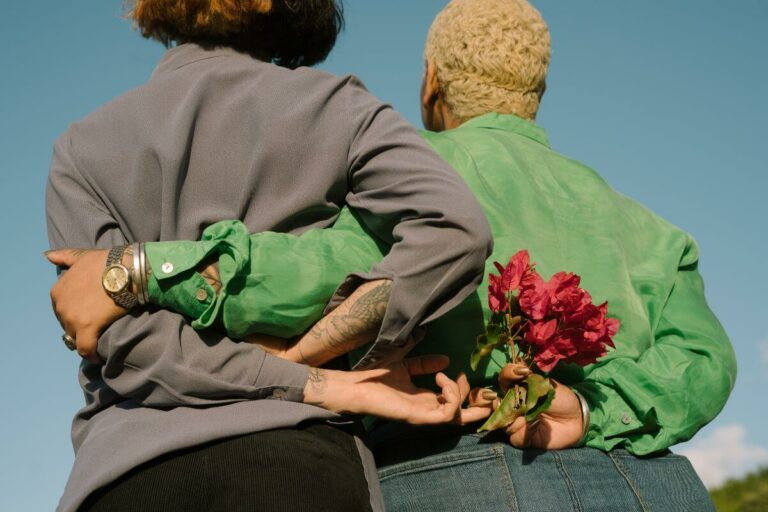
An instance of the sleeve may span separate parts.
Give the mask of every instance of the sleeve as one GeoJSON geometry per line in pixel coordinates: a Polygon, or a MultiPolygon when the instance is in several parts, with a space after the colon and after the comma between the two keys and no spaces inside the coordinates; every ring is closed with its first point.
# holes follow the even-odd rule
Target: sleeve
{"type": "Polygon", "coordinates": [[[158,242],[146,244],[145,250],[153,272],[147,286],[152,304],[184,314],[193,319],[192,328],[222,327],[229,336],[237,339],[256,332],[287,338],[302,334],[322,317],[323,311],[338,285],[348,272],[366,272],[383,257],[385,246],[366,234],[355,214],[345,207],[333,227],[325,229],[314,229],[297,236],[283,233],[265,232],[249,235],[246,226],[238,221],[222,221],[208,227],[199,242],[158,242]],[[196,270],[200,263],[213,255],[220,263],[221,291],[217,294],[196,270]]]}
{"type": "Polygon", "coordinates": [[[428,146],[415,129],[403,117],[368,93],[361,84],[352,80],[349,90],[349,124],[353,130],[348,162],[350,190],[346,202],[361,215],[361,219],[372,232],[393,246],[385,258],[368,272],[350,274],[332,299],[330,309],[337,305],[364,281],[385,278],[394,281],[390,298],[377,341],[356,367],[363,368],[378,364],[400,351],[415,328],[439,317],[461,302],[474,291],[481,281],[485,262],[492,249],[491,232],[483,211],[462,178],[428,146]]]}
{"type": "Polygon", "coordinates": [[[681,260],[675,282],[660,315],[653,345],[636,359],[625,357],[612,359],[596,369],[581,383],[574,385],[586,398],[591,408],[591,424],[585,444],[605,450],[621,447],[637,455],[651,454],[691,438],[697,431],[716,416],[723,407],[734,385],[736,374],[735,353],[724,330],[706,303],[703,282],[698,270],[698,249],[691,238],[681,260]]]}
{"type": "MultiPolygon", "coordinates": [[[[84,361],[81,366],[81,379],[85,379],[84,389],[87,401],[94,398],[88,394],[99,393],[102,383],[113,392],[151,406],[204,405],[271,397],[274,390],[280,390],[279,396],[285,400],[302,401],[309,368],[267,354],[255,345],[235,342],[213,331],[199,332],[191,328],[182,316],[168,311],[154,311],[122,318],[105,331],[99,339],[99,354],[107,362],[100,368],[84,361]],[[89,382],[99,374],[104,383],[89,382]]],[[[46,208],[49,237],[52,248],[79,247],[107,248],[128,242],[119,225],[100,199],[98,194],[79,171],[72,156],[70,136],[66,133],[56,144],[46,192],[46,208]]]]}

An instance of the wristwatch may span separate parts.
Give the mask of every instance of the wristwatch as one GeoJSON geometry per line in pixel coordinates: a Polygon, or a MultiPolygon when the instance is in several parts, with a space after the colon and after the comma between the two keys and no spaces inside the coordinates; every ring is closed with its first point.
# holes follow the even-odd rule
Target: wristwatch
{"type": "Polygon", "coordinates": [[[106,268],[102,277],[102,285],[107,294],[112,298],[117,305],[129,310],[133,308],[138,304],[138,300],[131,288],[131,271],[122,264],[122,258],[128,246],[118,246],[112,248],[109,252],[107,257],[106,268]]]}

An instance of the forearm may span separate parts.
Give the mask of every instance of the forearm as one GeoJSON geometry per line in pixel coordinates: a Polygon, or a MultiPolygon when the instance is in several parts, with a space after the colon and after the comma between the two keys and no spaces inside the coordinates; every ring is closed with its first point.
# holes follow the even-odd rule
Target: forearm
{"type": "Polygon", "coordinates": [[[286,357],[291,360],[315,366],[320,366],[337,357],[344,355],[361,346],[374,340],[379,329],[387,307],[393,283],[388,280],[377,280],[363,284],[338,307],[314,325],[312,329],[286,350],[286,357]]]}
{"type": "Polygon", "coordinates": [[[204,232],[204,240],[197,242],[167,242],[147,244],[147,258],[155,272],[167,262],[175,268],[172,275],[155,274],[149,281],[150,300],[158,306],[179,312],[193,319],[192,326],[199,329],[213,326],[223,328],[230,337],[239,338],[255,333],[288,338],[303,334],[320,319],[328,301],[347,273],[367,270],[382,257],[383,249],[365,232],[349,209],[343,209],[335,225],[327,229],[313,229],[299,236],[281,233],[267,232],[249,235],[241,223],[226,221],[212,225],[204,232]]]}

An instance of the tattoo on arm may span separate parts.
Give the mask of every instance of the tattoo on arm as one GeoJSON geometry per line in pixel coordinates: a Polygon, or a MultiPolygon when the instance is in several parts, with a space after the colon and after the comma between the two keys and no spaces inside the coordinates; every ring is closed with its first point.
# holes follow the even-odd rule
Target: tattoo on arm
{"type": "Polygon", "coordinates": [[[322,406],[325,401],[321,398],[324,394],[327,388],[327,378],[324,370],[314,367],[310,369],[308,377],[308,384],[312,392],[318,396],[314,399],[305,403],[312,405],[322,406]]]}
{"type": "Polygon", "coordinates": [[[220,293],[222,286],[219,269],[219,264],[218,260],[210,263],[203,263],[204,267],[199,271],[202,277],[207,281],[210,286],[214,288],[216,294],[220,293]]]}
{"type": "Polygon", "coordinates": [[[391,293],[392,281],[386,280],[381,282],[373,288],[362,293],[359,297],[351,296],[346,302],[352,301],[351,305],[343,304],[335,311],[315,325],[308,334],[313,339],[321,344],[324,350],[338,356],[345,354],[370,340],[376,333],[383,319],[391,293]]]}

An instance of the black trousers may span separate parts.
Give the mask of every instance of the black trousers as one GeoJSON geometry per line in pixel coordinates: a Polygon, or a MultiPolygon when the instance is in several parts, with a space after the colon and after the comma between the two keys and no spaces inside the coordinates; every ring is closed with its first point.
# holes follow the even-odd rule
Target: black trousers
{"type": "Polygon", "coordinates": [[[220,441],[165,455],[136,468],[108,486],[93,493],[79,509],[84,512],[172,512],[176,511],[245,512],[324,512],[371,512],[369,492],[358,450],[351,435],[322,423],[298,428],[262,432],[220,441]]]}

